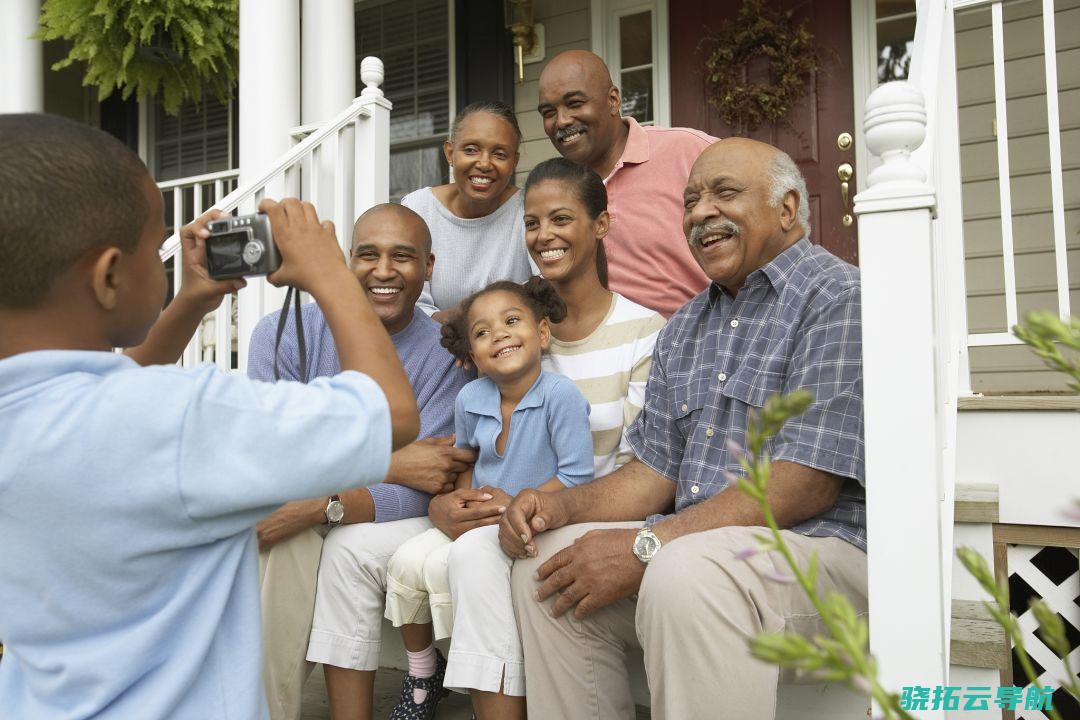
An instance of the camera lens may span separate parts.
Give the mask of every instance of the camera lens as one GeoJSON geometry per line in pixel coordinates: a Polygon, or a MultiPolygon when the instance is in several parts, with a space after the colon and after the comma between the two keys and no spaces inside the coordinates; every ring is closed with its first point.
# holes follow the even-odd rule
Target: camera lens
{"type": "Polygon", "coordinates": [[[249,265],[255,265],[263,255],[264,249],[263,243],[255,240],[248,241],[243,249],[242,256],[243,260],[249,265]]]}

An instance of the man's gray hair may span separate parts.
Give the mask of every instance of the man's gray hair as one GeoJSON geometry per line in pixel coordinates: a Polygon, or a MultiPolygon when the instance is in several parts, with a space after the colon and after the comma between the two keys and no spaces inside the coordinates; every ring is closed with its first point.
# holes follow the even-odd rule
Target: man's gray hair
{"type": "Polygon", "coordinates": [[[805,180],[797,166],[788,154],[778,151],[770,169],[770,202],[773,207],[778,207],[786,194],[790,191],[796,192],[798,199],[797,219],[803,230],[806,237],[810,236],[810,213],[808,193],[805,180]]]}

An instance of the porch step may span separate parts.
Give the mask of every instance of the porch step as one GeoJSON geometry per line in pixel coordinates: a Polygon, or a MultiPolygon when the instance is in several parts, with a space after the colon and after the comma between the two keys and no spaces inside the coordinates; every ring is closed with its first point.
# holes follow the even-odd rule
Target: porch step
{"type": "Polygon", "coordinates": [[[965,396],[957,398],[957,411],[1047,411],[1080,410],[1080,396],[1075,394],[1059,395],[1045,395],[965,396]]]}
{"type": "Polygon", "coordinates": [[[952,619],[950,644],[952,664],[966,667],[992,669],[1007,669],[1009,665],[1009,646],[1004,629],[994,621],[981,601],[959,600],[953,599],[952,604],[952,619]]]}
{"type": "Polygon", "coordinates": [[[999,522],[999,500],[998,485],[992,484],[968,483],[970,484],[957,483],[955,490],[954,523],[994,523],[999,522]]]}

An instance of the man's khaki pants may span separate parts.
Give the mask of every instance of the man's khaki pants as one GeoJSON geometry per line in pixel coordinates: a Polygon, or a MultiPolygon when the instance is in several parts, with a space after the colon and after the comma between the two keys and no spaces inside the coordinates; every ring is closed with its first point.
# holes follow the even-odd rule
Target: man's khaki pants
{"type": "Polygon", "coordinates": [[[359,523],[338,526],[328,533],[329,526],[317,526],[272,546],[269,551],[260,553],[260,581],[263,651],[263,678],[272,720],[298,720],[301,712],[303,686],[317,661],[350,668],[374,670],[377,666],[388,560],[404,541],[430,528],[429,519],[422,517],[382,523],[359,523]],[[326,615],[337,619],[336,624],[326,625],[326,615]],[[314,661],[306,660],[310,651],[314,661]]]}
{"type": "MultiPolygon", "coordinates": [[[[553,597],[542,603],[535,600],[537,566],[591,529],[642,527],[640,523],[593,523],[568,526],[536,537],[538,558],[516,561],[512,575],[514,603],[524,649],[528,713],[531,718],[633,719],[635,714],[624,656],[627,648],[642,647],[655,720],[691,720],[721,718],[764,720],[774,717],[779,670],[750,656],[746,641],[761,632],[795,631],[808,636],[825,632],[818,613],[797,583],[779,583],[764,576],[769,572],[791,575],[780,553],[759,553],[745,561],[734,557],[741,548],[757,546],[753,536],[769,532],[766,528],[729,527],[685,536],[665,545],[648,565],[637,597],[622,600],[579,622],[570,612],[557,619],[549,614],[553,597]]],[[[823,595],[833,590],[846,596],[859,614],[867,613],[866,554],[839,538],[810,538],[785,530],[782,535],[803,568],[815,552],[820,562],[818,589],[823,595]]]]}
{"type": "Polygon", "coordinates": [[[260,586],[263,651],[263,678],[272,720],[295,720],[300,717],[302,689],[315,664],[305,660],[311,627],[318,572],[324,537],[330,526],[318,526],[275,544],[268,550],[260,553],[260,586]]]}

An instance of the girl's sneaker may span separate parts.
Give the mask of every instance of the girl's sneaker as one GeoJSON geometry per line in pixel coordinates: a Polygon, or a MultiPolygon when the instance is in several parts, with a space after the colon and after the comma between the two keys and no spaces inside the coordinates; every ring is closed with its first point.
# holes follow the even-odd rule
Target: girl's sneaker
{"type": "Polygon", "coordinates": [[[401,697],[398,704],[393,708],[389,716],[389,720],[433,720],[437,703],[450,693],[442,686],[447,663],[441,652],[436,648],[437,661],[435,674],[429,678],[419,678],[407,673],[404,679],[401,697]],[[414,700],[414,691],[417,687],[428,691],[424,702],[418,704],[414,700]]]}

